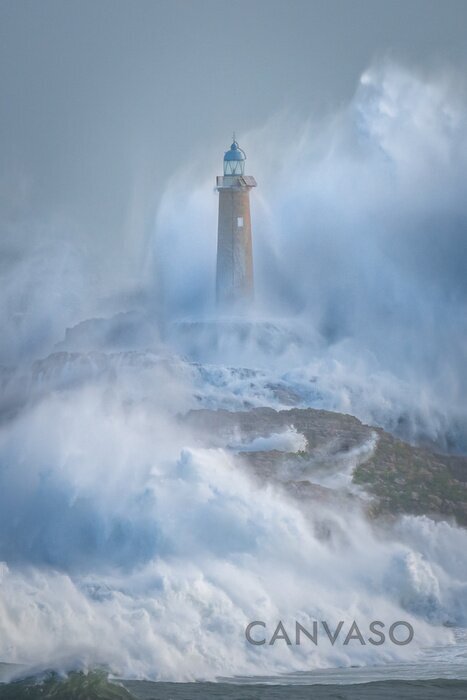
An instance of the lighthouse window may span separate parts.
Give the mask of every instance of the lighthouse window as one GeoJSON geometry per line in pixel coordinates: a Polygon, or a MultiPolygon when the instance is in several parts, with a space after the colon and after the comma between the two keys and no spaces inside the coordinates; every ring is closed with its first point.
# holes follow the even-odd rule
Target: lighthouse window
{"type": "Polygon", "coordinates": [[[245,164],[244,161],[230,160],[226,160],[224,163],[224,175],[244,175],[244,168],[245,164]]]}
{"type": "Polygon", "coordinates": [[[238,228],[242,228],[244,223],[243,217],[237,217],[237,226],[238,228]]]}

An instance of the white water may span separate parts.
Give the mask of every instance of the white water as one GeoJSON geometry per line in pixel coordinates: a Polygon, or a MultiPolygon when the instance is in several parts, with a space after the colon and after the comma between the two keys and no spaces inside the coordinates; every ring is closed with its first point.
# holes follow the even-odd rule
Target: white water
{"type": "MultiPolygon", "coordinates": [[[[467,532],[448,523],[407,516],[383,530],[373,528],[358,510],[293,499],[278,486],[258,482],[242,469],[233,452],[243,449],[303,449],[303,436],[293,433],[264,435],[249,444],[228,443],[213,450],[175,418],[192,407],[311,406],[347,412],[410,437],[460,449],[465,443],[464,361],[465,279],[456,275],[460,238],[451,218],[464,215],[455,177],[465,169],[464,110],[444,79],[428,81],[394,69],[366,75],[354,103],[322,133],[334,147],[324,155],[305,129],[286,165],[297,173],[285,189],[268,215],[267,202],[259,224],[258,287],[275,301],[275,322],[227,326],[225,320],[213,331],[202,321],[195,327],[165,326],[162,341],[149,312],[159,303],[171,318],[189,314],[201,321],[209,312],[208,240],[198,239],[194,255],[185,230],[205,231],[205,197],[195,190],[183,211],[174,207],[170,188],[159,215],[157,252],[164,262],[164,297],[152,299],[137,321],[88,322],[65,337],[65,325],[77,316],[77,299],[87,296],[66,266],[55,269],[43,299],[26,289],[33,263],[24,262],[9,278],[2,316],[8,340],[3,357],[14,368],[5,370],[0,433],[0,582],[0,660],[62,669],[107,663],[119,676],[177,680],[223,676],[270,676],[324,668],[426,662],[425,647],[449,648],[455,637],[450,626],[467,624],[467,532]],[[244,640],[244,628],[253,619],[265,620],[271,633],[279,620],[310,626],[313,620],[353,622],[366,629],[370,620],[409,620],[416,632],[410,646],[328,643],[253,647],[244,640]],[[445,264],[428,279],[417,263],[429,264],[420,232],[431,208],[449,212],[444,241],[445,264]],[[406,235],[412,221],[415,241],[399,258],[386,250],[396,229],[406,235]],[[338,192],[343,210],[332,223],[324,215],[338,192]],[[401,206],[393,218],[387,180],[394,181],[401,206]],[[70,309],[58,291],[68,279],[73,295],[70,309]],[[409,145],[415,133],[414,112],[422,125],[416,153],[409,145]],[[273,225],[289,213],[287,238],[273,225]],[[350,265],[336,268],[335,248],[350,265]],[[320,164],[320,187],[314,165],[308,173],[304,161],[320,164]],[[285,324],[277,320],[278,309],[294,318],[285,324]],[[267,265],[278,273],[274,281],[264,272],[267,265]],[[352,282],[352,264],[358,272],[358,284],[352,282]],[[181,280],[180,265],[191,273],[181,280]],[[385,222],[378,234],[374,222],[385,222]]],[[[363,454],[357,453],[337,464],[331,476],[317,475],[316,483],[348,491],[352,469],[363,454]]],[[[372,440],[361,449],[375,449],[372,440]]]]}
{"type": "MultiPolygon", "coordinates": [[[[131,371],[121,355],[120,370],[95,376],[90,383],[46,393],[4,425],[0,433],[0,545],[3,559],[0,606],[0,656],[4,661],[70,667],[82,664],[108,663],[119,675],[173,679],[259,674],[270,675],[319,667],[377,664],[414,659],[422,646],[452,642],[452,632],[441,624],[465,624],[467,611],[465,546],[467,533],[447,524],[407,516],[384,534],[375,532],[356,509],[335,511],[314,502],[311,507],[285,496],[282,491],[251,479],[225,449],[208,449],[174,421],[175,410],[193,405],[189,394],[197,389],[186,380],[178,390],[171,368],[144,355],[133,357],[131,371]],[[390,623],[402,619],[410,621],[416,632],[414,643],[406,647],[329,644],[325,639],[318,645],[253,647],[244,641],[244,628],[253,619],[265,620],[271,632],[279,619],[292,626],[295,619],[309,626],[312,620],[345,621],[347,629],[354,619],[365,629],[373,618],[390,623]]],[[[349,462],[342,463],[333,477],[348,474],[349,462]]],[[[297,433],[285,435],[298,448],[297,433]]],[[[267,446],[277,445],[277,437],[266,438],[267,446]]],[[[346,488],[347,477],[331,485],[346,488]]],[[[69,379],[72,366],[63,374],[69,379]]]]}

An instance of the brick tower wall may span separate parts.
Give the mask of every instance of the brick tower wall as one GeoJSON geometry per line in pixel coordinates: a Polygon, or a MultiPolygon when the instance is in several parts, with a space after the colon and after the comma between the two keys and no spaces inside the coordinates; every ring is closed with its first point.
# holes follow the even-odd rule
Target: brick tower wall
{"type": "Polygon", "coordinates": [[[219,207],[217,261],[216,290],[218,304],[222,307],[241,305],[253,300],[254,294],[253,263],[251,223],[249,193],[250,187],[244,186],[224,187],[219,192],[219,207]]]}

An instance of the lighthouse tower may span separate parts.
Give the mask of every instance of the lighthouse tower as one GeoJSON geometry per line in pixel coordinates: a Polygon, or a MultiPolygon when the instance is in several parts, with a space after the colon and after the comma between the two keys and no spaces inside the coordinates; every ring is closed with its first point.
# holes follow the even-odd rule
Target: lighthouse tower
{"type": "Polygon", "coordinates": [[[224,175],[217,177],[217,189],[219,197],[216,291],[217,302],[220,309],[229,310],[242,310],[253,300],[254,294],[253,259],[249,193],[257,184],[254,178],[244,174],[246,154],[239,146],[234,136],[232,145],[224,156],[224,175]]]}

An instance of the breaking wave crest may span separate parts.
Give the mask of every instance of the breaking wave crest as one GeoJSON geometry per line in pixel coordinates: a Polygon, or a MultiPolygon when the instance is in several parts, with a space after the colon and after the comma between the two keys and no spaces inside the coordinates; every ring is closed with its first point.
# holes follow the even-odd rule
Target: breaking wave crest
{"type": "Polygon", "coordinates": [[[316,471],[315,491],[305,499],[302,475],[285,468],[275,480],[262,480],[245,466],[244,453],[271,452],[296,455],[306,448],[306,439],[291,423],[283,433],[271,430],[248,440],[217,434],[215,446],[183,418],[191,408],[311,407],[348,413],[410,439],[457,451],[465,450],[465,250],[460,245],[467,215],[463,185],[467,162],[464,103],[444,77],[426,81],[399,68],[388,66],[367,71],[351,105],[313,137],[308,124],[281,165],[268,160],[266,143],[276,123],[250,137],[265,145],[265,166],[258,175],[272,199],[258,204],[258,306],[251,319],[212,321],[212,237],[207,237],[205,189],[193,191],[183,212],[176,205],[187,184],[175,178],[159,211],[151,279],[158,273],[156,291],[149,286],[137,313],[122,314],[107,321],[79,317],[80,285],[64,266],[48,279],[49,293],[41,300],[26,281],[35,265],[23,261],[10,275],[0,311],[9,341],[3,350],[0,455],[0,660],[33,668],[71,669],[104,666],[125,677],[176,680],[288,673],[326,667],[379,664],[414,659],[424,646],[453,642],[452,626],[467,624],[466,557],[467,531],[450,523],[409,515],[375,523],[365,515],[365,494],[351,488],[352,469],[375,450],[376,435],[337,457],[331,475],[316,471]],[[280,620],[289,631],[297,621],[310,629],[314,621],[368,627],[371,620],[410,622],[416,633],[410,646],[342,643],[250,645],[245,638],[245,627],[253,620],[264,620],[269,639],[280,620]],[[68,278],[73,292],[70,304],[57,292],[68,278]],[[187,241],[187,221],[200,238],[187,241]],[[337,493],[338,505],[324,496],[332,490],[337,493]]]}

